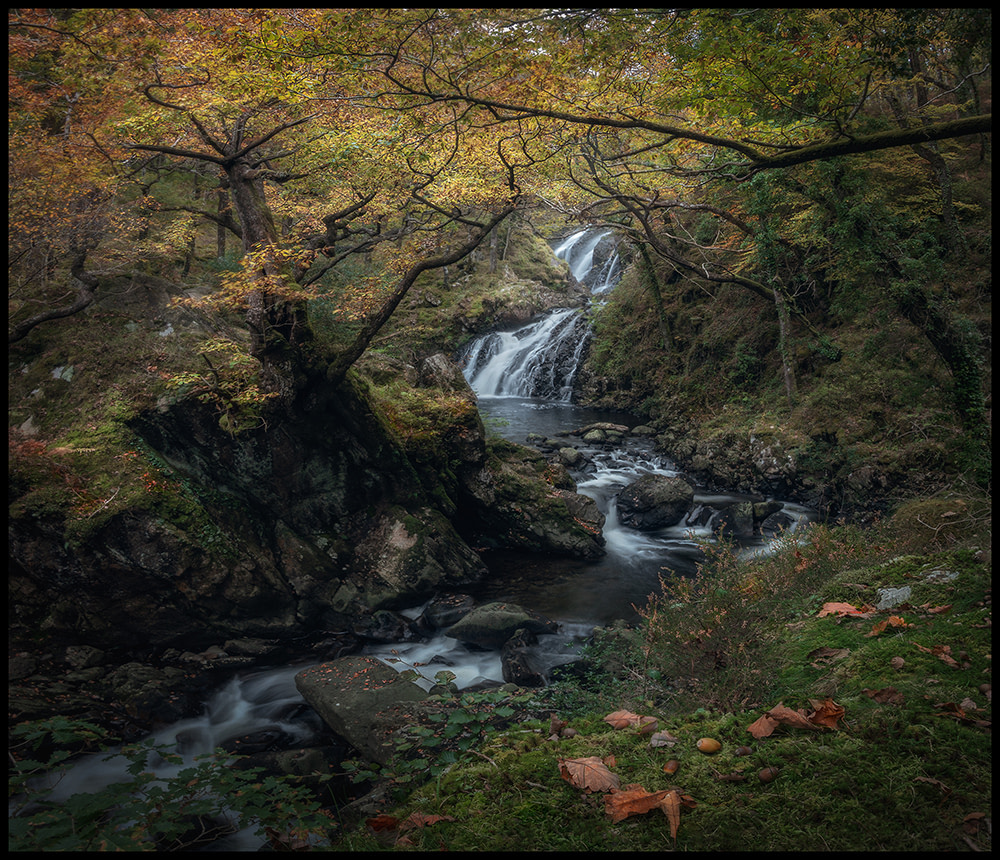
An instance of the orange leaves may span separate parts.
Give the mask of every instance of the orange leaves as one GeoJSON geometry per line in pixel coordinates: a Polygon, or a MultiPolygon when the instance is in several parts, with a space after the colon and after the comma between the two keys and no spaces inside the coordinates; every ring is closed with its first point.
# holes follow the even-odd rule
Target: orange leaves
{"type": "Polygon", "coordinates": [[[866,605],[859,609],[851,604],[839,602],[829,602],[824,604],[817,614],[817,618],[832,614],[840,617],[849,616],[869,617],[874,611],[873,607],[866,605]]]}
{"type": "MultiPolygon", "coordinates": [[[[558,763],[562,778],[576,788],[589,793],[605,792],[605,811],[613,823],[658,809],[668,818],[672,837],[676,838],[682,808],[695,808],[695,800],[675,788],[647,791],[642,785],[632,783],[620,788],[619,778],[608,769],[616,764],[613,756],[600,757],[591,756],[577,759],[560,759],[558,763]]],[[[622,709],[607,715],[604,719],[613,729],[618,730],[635,727],[640,735],[652,735],[651,746],[672,746],[680,741],[666,732],[655,732],[657,722],[654,717],[639,715],[622,709]]],[[[676,767],[664,770],[669,776],[676,772],[676,767]]]]}
{"type": "Polygon", "coordinates": [[[780,703],[771,709],[748,727],[748,732],[758,739],[768,737],[781,725],[793,728],[800,728],[815,730],[822,728],[839,729],[839,721],[844,719],[845,709],[828,698],[823,701],[810,700],[813,710],[808,712],[803,709],[793,710],[780,703]]]}
{"type": "Polygon", "coordinates": [[[407,831],[433,825],[443,821],[454,821],[454,817],[443,815],[426,815],[419,812],[415,812],[402,821],[394,816],[387,814],[380,814],[372,818],[366,819],[367,826],[380,840],[390,844],[404,846],[413,844],[409,837],[405,835],[407,831]]]}
{"type": "Polygon", "coordinates": [[[669,789],[652,792],[646,791],[641,785],[631,784],[620,790],[614,791],[605,798],[605,810],[614,824],[630,816],[643,814],[659,808],[668,818],[672,837],[676,838],[682,808],[694,808],[697,804],[690,796],[682,794],[677,789],[669,789]]]}
{"type": "Polygon", "coordinates": [[[600,758],[595,756],[573,759],[560,759],[558,765],[562,778],[575,787],[589,793],[594,792],[604,792],[618,789],[620,783],[618,777],[609,771],[608,764],[614,765],[613,757],[600,758]]]}
{"type": "Polygon", "coordinates": [[[629,711],[621,710],[607,715],[602,719],[615,729],[623,729],[635,726],[640,734],[647,734],[655,732],[657,724],[656,718],[649,716],[641,716],[629,711]]]}

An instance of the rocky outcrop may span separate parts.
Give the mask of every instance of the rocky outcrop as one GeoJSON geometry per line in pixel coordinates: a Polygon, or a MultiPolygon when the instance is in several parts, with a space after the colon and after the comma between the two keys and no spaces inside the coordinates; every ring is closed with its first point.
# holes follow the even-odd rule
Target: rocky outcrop
{"type": "Polygon", "coordinates": [[[552,465],[538,451],[510,442],[493,441],[485,467],[466,483],[464,488],[469,500],[458,527],[477,545],[583,558],[596,558],[603,554],[604,539],[601,530],[605,519],[591,499],[564,487],[565,467],[552,465]]]}
{"type": "Polygon", "coordinates": [[[617,498],[619,519],[623,525],[640,530],[650,530],[673,525],[681,521],[689,510],[694,498],[694,488],[681,478],[648,473],[622,489],[617,498]]]}

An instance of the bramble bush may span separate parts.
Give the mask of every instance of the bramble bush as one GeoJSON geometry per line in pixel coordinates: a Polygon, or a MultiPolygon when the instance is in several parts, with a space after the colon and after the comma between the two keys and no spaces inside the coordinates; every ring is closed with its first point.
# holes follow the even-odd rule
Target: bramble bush
{"type": "Polygon", "coordinates": [[[702,547],[706,557],[693,578],[661,576],[661,589],[640,613],[643,619],[642,672],[649,678],[665,680],[668,695],[689,703],[728,710],[752,708],[768,700],[774,679],[764,655],[786,632],[785,625],[795,620],[805,600],[832,574],[882,553],[871,533],[841,525],[836,530],[816,523],[805,532],[780,536],[768,556],[742,560],[731,543],[705,543],[702,547]]]}

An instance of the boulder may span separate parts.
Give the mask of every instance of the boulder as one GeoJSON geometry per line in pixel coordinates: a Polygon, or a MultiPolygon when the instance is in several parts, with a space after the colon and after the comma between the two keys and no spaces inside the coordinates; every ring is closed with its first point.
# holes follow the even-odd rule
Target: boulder
{"type": "Polygon", "coordinates": [[[522,687],[545,687],[545,678],[532,659],[530,651],[531,646],[537,644],[537,638],[535,634],[521,627],[504,643],[501,654],[503,678],[505,682],[515,684],[522,687]]]}
{"type": "Polygon", "coordinates": [[[477,607],[445,631],[446,635],[457,639],[465,643],[488,649],[501,648],[520,628],[532,633],[554,633],[559,628],[555,622],[539,614],[513,603],[493,602],[477,607]]]}
{"type": "Polygon", "coordinates": [[[438,596],[431,600],[424,608],[416,623],[420,630],[434,631],[451,626],[457,622],[475,607],[475,599],[469,595],[456,593],[438,596]]]}
{"type": "Polygon", "coordinates": [[[394,751],[391,739],[394,731],[408,723],[408,706],[415,706],[426,700],[427,695],[423,689],[375,658],[368,656],[351,656],[313,666],[295,675],[296,688],[332,730],[370,760],[382,764],[390,759],[394,751]]]}
{"type": "Polygon", "coordinates": [[[620,491],[617,498],[619,519],[623,525],[640,530],[649,530],[674,525],[682,520],[690,508],[694,498],[694,491],[690,484],[678,477],[650,474],[641,477],[620,491]]]}

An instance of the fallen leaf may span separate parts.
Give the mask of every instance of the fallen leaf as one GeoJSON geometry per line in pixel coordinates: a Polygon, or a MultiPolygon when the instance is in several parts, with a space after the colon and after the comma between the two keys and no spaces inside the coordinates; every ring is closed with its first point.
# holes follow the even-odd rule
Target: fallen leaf
{"type": "Polygon", "coordinates": [[[623,729],[634,725],[638,725],[642,717],[629,711],[624,710],[620,710],[607,715],[602,719],[615,729],[623,729]]]}
{"type": "Polygon", "coordinates": [[[861,691],[877,702],[898,705],[903,704],[905,700],[903,694],[892,686],[888,686],[879,690],[865,688],[861,691]]]}
{"type": "Polygon", "coordinates": [[[915,778],[915,781],[922,782],[935,786],[944,794],[950,794],[951,790],[949,787],[939,780],[934,778],[920,776],[915,778]]]}
{"type": "Polygon", "coordinates": [[[660,731],[650,735],[650,747],[672,747],[680,743],[679,739],[673,736],[668,731],[660,731]]]}
{"type": "Polygon", "coordinates": [[[381,814],[372,818],[366,819],[366,823],[372,830],[377,831],[394,830],[399,828],[399,820],[394,816],[386,814],[381,814]]]}
{"type": "Polygon", "coordinates": [[[821,608],[816,617],[822,617],[833,614],[841,617],[846,616],[869,617],[874,611],[874,607],[870,606],[866,604],[860,608],[856,607],[851,604],[840,602],[826,602],[821,608]]]}
{"type": "Polygon", "coordinates": [[[759,739],[769,736],[780,725],[816,730],[817,726],[810,721],[804,712],[792,710],[780,703],[759,718],[747,728],[755,738],[759,739]]]}
{"type": "Polygon", "coordinates": [[[932,654],[937,657],[948,665],[957,668],[961,668],[959,664],[951,655],[951,650],[950,646],[944,645],[937,645],[930,648],[925,647],[917,643],[914,643],[917,648],[923,652],[932,654]]]}
{"type": "Polygon", "coordinates": [[[605,811],[611,818],[613,824],[633,815],[643,814],[659,807],[661,801],[671,791],[666,789],[654,792],[648,792],[639,784],[629,784],[622,789],[614,790],[605,797],[605,811]]]}
{"type": "Polygon", "coordinates": [[[649,716],[642,716],[637,726],[638,734],[654,734],[658,726],[657,718],[649,716]]]}
{"type": "Polygon", "coordinates": [[[902,628],[911,626],[901,617],[893,615],[882,621],[876,623],[870,632],[866,634],[866,637],[873,637],[879,635],[889,627],[902,628]]]}
{"type": "Polygon", "coordinates": [[[846,712],[844,708],[832,701],[832,699],[828,698],[821,702],[814,700],[809,700],[814,710],[807,718],[812,724],[832,729],[839,729],[838,722],[843,719],[846,712]]]}
{"type": "Polygon", "coordinates": [[[418,812],[414,812],[403,821],[400,825],[400,830],[407,830],[416,827],[424,827],[433,825],[442,821],[455,821],[453,817],[445,815],[428,815],[418,812]]]}
{"type": "Polygon", "coordinates": [[[576,788],[589,792],[608,791],[619,788],[619,780],[617,776],[610,772],[606,764],[596,755],[577,759],[558,760],[558,764],[562,778],[568,782],[576,788]]]}
{"type": "Polygon", "coordinates": [[[903,657],[895,656],[890,660],[890,664],[892,668],[898,671],[905,665],[905,661],[903,657]]]}
{"type": "Polygon", "coordinates": [[[676,789],[668,792],[661,802],[660,807],[668,819],[672,838],[676,839],[680,821],[680,811],[681,805],[680,796],[676,789]]]}
{"type": "Polygon", "coordinates": [[[984,812],[974,812],[967,815],[963,820],[963,828],[965,832],[971,835],[975,835],[979,830],[981,825],[981,821],[986,817],[984,812]]]}

